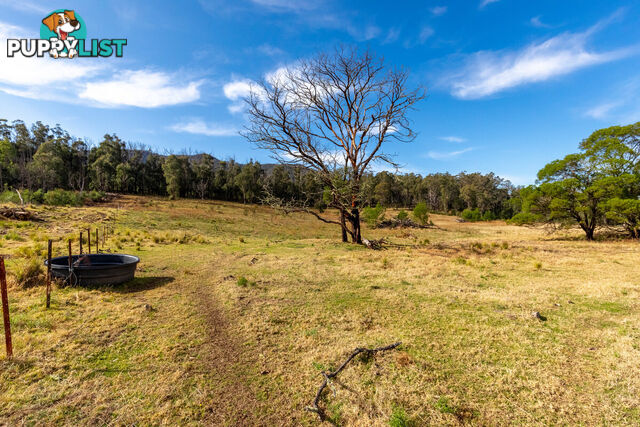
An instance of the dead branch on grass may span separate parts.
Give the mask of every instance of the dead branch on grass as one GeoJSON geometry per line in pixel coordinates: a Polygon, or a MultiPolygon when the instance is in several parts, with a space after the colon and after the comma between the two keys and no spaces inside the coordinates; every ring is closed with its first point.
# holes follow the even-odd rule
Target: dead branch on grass
{"type": "Polygon", "coordinates": [[[374,228],[413,228],[420,229],[433,228],[437,228],[434,224],[420,224],[416,222],[409,218],[402,219],[396,218],[389,218],[391,219],[386,219],[377,224],[374,228]]]}
{"type": "Polygon", "coordinates": [[[30,221],[39,222],[43,220],[32,212],[22,208],[0,207],[0,217],[5,217],[3,218],[24,221],[30,221]]]}
{"type": "Polygon", "coordinates": [[[398,347],[403,343],[397,342],[389,345],[371,349],[360,347],[356,348],[344,362],[335,371],[331,372],[323,371],[321,374],[323,375],[324,379],[317,392],[312,405],[305,407],[306,410],[317,413],[321,419],[324,419],[324,411],[319,406],[319,402],[324,389],[328,386],[330,386],[329,381],[336,377],[348,364],[352,360],[359,354],[364,353],[370,356],[379,352],[391,350],[398,347]]]}
{"type": "Polygon", "coordinates": [[[362,241],[363,245],[370,249],[377,250],[386,249],[383,245],[387,243],[387,241],[383,238],[379,239],[374,239],[370,240],[366,239],[362,239],[362,241]]]}

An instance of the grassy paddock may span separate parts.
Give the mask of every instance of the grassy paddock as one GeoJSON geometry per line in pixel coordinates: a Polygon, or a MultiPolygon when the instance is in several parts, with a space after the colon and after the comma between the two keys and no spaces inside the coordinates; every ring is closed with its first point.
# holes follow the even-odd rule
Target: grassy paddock
{"type": "MultiPolygon", "coordinates": [[[[282,216],[268,208],[222,202],[174,201],[126,196],[106,206],[80,208],[38,207],[43,223],[2,222],[0,252],[7,255],[10,272],[30,257],[42,256],[47,238],[75,238],[80,227],[110,224],[115,231],[106,245],[113,250],[135,254],[142,259],[135,282],[114,289],[54,288],[51,310],[44,310],[44,287],[22,288],[14,285],[10,291],[15,360],[0,359],[0,419],[9,424],[158,424],[162,423],[279,424],[315,424],[318,417],[305,411],[321,381],[320,371],[337,367],[355,347],[384,345],[401,339],[402,349],[367,359],[358,358],[340,376],[322,402],[331,421],[348,425],[499,424],[640,424],[640,247],[633,241],[585,242],[577,231],[548,235],[542,229],[507,226],[504,222],[458,223],[454,218],[434,215],[435,230],[364,230],[366,237],[387,239],[408,246],[378,252],[339,242],[339,229],[302,215],[282,216]],[[533,313],[540,312],[547,320],[538,320],[533,313]]],[[[64,254],[61,241],[54,248],[64,254]]]]}

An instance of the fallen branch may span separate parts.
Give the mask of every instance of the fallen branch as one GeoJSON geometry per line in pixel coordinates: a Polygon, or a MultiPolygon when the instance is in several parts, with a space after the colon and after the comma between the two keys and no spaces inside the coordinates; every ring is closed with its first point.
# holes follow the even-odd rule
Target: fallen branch
{"type": "Polygon", "coordinates": [[[381,239],[374,239],[370,240],[366,239],[362,239],[362,241],[363,245],[370,249],[376,250],[385,249],[383,245],[388,242],[383,238],[381,239]]]}
{"type": "Polygon", "coordinates": [[[401,345],[401,342],[397,342],[386,346],[371,349],[360,347],[356,348],[346,360],[342,363],[338,369],[332,372],[328,372],[324,371],[321,373],[324,379],[317,392],[312,405],[305,408],[308,411],[317,413],[321,419],[324,419],[324,411],[319,406],[319,402],[324,389],[329,385],[329,381],[334,378],[346,367],[348,363],[361,353],[365,353],[368,355],[372,355],[378,352],[386,351],[394,349],[401,345]]]}
{"type": "Polygon", "coordinates": [[[0,217],[8,219],[18,220],[23,221],[32,221],[37,222],[42,221],[39,217],[32,212],[22,208],[0,207],[0,217]]]}
{"type": "Polygon", "coordinates": [[[374,228],[414,228],[418,229],[437,228],[432,224],[420,224],[416,222],[409,218],[402,219],[394,218],[383,220],[377,224],[374,228]]]}

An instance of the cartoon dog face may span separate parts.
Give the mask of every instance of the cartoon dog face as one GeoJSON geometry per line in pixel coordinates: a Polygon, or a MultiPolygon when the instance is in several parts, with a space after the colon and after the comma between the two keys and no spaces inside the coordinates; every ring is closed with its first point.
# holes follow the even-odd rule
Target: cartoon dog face
{"type": "Polygon", "coordinates": [[[66,40],[69,33],[73,32],[80,29],[81,24],[75,17],[74,11],[70,10],[65,10],[64,12],[54,13],[42,20],[43,23],[53,32],[57,34],[60,40],[66,40]]]}

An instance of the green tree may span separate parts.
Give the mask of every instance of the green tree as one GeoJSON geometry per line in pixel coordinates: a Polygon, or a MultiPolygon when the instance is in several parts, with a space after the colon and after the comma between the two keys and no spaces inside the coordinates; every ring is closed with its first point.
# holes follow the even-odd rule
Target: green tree
{"type": "Polygon", "coordinates": [[[238,174],[235,178],[235,183],[239,189],[242,195],[242,199],[243,203],[252,202],[259,196],[262,186],[262,177],[263,173],[260,163],[251,161],[243,166],[238,174]]]}
{"type": "Polygon", "coordinates": [[[415,220],[419,223],[423,225],[427,224],[429,220],[429,217],[427,205],[425,202],[421,202],[417,204],[413,210],[413,216],[415,220]]]}
{"type": "Polygon", "coordinates": [[[91,150],[89,158],[89,167],[91,186],[94,189],[102,191],[115,191],[118,189],[117,174],[117,168],[124,160],[125,146],[124,142],[115,135],[105,134],[104,138],[97,148],[91,150]]]}
{"type": "Polygon", "coordinates": [[[16,153],[15,146],[7,139],[2,139],[0,142],[0,191],[4,190],[5,185],[13,181],[16,168],[15,161],[16,153]]]}
{"type": "Polygon", "coordinates": [[[40,145],[29,166],[30,173],[38,184],[44,191],[64,186],[67,171],[65,165],[63,154],[64,146],[58,141],[46,141],[40,145]]]}
{"type": "Polygon", "coordinates": [[[187,156],[170,155],[166,159],[163,165],[164,176],[167,184],[167,192],[170,198],[175,199],[184,196],[188,194],[188,186],[191,172],[189,160],[187,156]]]}
{"type": "Polygon", "coordinates": [[[194,189],[201,199],[213,196],[212,186],[215,178],[215,169],[214,171],[215,164],[213,156],[206,154],[201,154],[196,157],[192,163],[192,167],[194,178],[194,189]]]}

